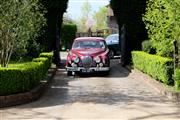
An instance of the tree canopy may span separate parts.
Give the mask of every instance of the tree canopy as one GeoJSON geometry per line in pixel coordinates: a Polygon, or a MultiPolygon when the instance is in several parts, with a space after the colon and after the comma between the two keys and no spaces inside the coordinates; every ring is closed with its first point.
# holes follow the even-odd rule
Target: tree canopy
{"type": "Polygon", "coordinates": [[[41,2],[45,8],[46,8],[47,12],[45,15],[45,16],[47,20],[47,27],[43,29],[45,30],[44,36],[43,34],[41,38],[43,39],[42,45],[43,43],[46,47],[47,45],[46,51],[54,51],[54,64],[55,62],[58,66],[60,63],[60,57],[59,53],[60,47],[60,39],[61,27],[62,23],[63,15],[65,12],[67,8],[67,6],[68,0],[41,0],[41,2]]]}
{"type": "Polygon", "coordinates": [[[146,39],[147,39],[147,32],[145,28],[145,26],[142,20],[142,16],[145,12],[146,4],[146,0],[111,0],[110,3],[111,6],[117,19],[117,21],[119,26],[119,30],[120,32],[123,25],[124,25],[126,29],[126,38],[125,45],[126,47],[124,51],[123,50],[125,56],[123,56],[124,65],[125,64],[129,64],[131,60],[131,51],[134,50],[141,50],[141,42],[146,39]]]}
{"type": "Polygon", "coordinates": [[[106,29],[107,27],[107,7],[102,7],[100,8],[99,9],[99,10],[93,14],[93,18],[94,22],[93,29],[96,30],[106,29]]]}
{"type": "Polygon", "coordinates": [[[174,1],[168,0],[148,0],[148,4],[147,7],[146,12],[143,19],[146,25],[146,27],[148,31],[148,36],[149,38],[152,42],[153,47],[156,49],[157,54],[161,55],[162,56],[172,56],[173,48],[173,40],[177,39],[180,43],[180,0],[172,0],[174,1]]]}
{"type": "Polygon", "coordinates": [[[45,23],[45,20],[43,16],[43,11],[40,11],[41,7],[42,7],[38,0],[1,0],[0,9],[0,60],[1,66],[6,67],[7,67],[8,63],[13,52],[16,51],[21,50],[21,52],[27,50],[25,49],[29,39],[34,39],[38,37],[39,35],[38,33],[41,28],[45,23]]]}

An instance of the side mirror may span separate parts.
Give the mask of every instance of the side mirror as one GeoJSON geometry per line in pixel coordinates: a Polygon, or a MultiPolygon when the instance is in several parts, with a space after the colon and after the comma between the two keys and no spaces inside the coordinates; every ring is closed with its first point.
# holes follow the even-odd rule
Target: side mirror
{"type": "Polygon", "coordinates": [[[71,50],[67,49],[66,52],[69,52],[71,50]]]}

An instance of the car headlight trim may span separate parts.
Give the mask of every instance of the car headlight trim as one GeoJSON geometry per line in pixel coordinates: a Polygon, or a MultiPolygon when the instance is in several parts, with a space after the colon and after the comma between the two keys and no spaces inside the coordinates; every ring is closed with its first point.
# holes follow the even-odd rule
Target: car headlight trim
{"type": "Polygon", "coordinates": [[[76,58],[74,60],[75,63],[79,63],[80,59],[77,55],[76,58]]]}
{"type": "Polygon", "coordinates": [[[98,56],[94,58],[94,60],[96,63],[100,63],[101,62],[101,58],[98,56]]]}

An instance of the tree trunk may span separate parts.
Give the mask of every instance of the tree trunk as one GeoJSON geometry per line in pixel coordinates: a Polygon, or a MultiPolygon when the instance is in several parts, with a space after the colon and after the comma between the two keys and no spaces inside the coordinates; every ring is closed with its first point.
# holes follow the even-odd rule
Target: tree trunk
{"type": "Polygon", "coordinates": [[[61,31],[62,21],[63,15],[57,15],[56,26],[56,39],[55,43],[54,47],[55,45],[54,54],[54,61],[57,66],[61,66],[60,50],[60,40],[61,36],[59,35],[61,35],[61,31]]]}

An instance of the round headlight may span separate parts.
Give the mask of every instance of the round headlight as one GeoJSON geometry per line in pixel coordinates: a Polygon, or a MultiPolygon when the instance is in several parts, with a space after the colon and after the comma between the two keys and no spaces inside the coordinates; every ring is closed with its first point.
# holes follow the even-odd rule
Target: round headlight
{"type": "Polygon", "coordinates": [[[103,67],[103,63],[100,63],[99,66],[102,67],[103,67]]]}
{"type": "Polygon", "coordinates": [[[98,56],[94,58],[94,60],[96,63],[100,63],[101,61],[100,57],[98,56]]]}
{"type": "Polygon", "coordinates": [[[79,57],[76,57],[74,60],[75,63],[78,63],[80,61],[79,57]]]}

